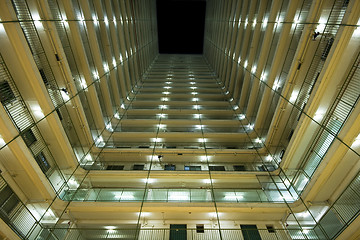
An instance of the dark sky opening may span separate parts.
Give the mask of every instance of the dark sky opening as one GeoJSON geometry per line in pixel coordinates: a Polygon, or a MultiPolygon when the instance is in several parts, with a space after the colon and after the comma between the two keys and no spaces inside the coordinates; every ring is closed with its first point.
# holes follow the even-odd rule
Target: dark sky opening
{"type": "Polygon", "coordinates": [[[157,0],[157,17],[158,27],[159,49],[159,53],[182,54],[203,54],[204,29],[205,21],[206,0],[157,0]]]}

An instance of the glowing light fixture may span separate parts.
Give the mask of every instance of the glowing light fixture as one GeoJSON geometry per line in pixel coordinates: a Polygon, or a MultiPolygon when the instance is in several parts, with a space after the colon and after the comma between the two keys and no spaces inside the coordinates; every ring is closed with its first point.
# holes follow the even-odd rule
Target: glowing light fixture
{"type": "Polygon", "coordinates": [[[241,120],[245,119],[245,114],[239,114],[238,116],[239,120],[241,120]]]}
{"type": "Polygon", "coordinates": [[[268,22],[268,18],[264,18],[264,19],[262,24],[264,28],[266,27],[268,22]]]}
{"type": "Polygon", "coordinates": [[[109,122],[106,126],[106,129],[111,132],[113,132],[112,124],[110,123],[109,122]]]}
{"type": "Polygon", "coordinates": [[[292,103],[294,103],[296,100],[299,93],[299,91],[298,90],[294,90],[291,95],[290,99],[288,100],[292,103]]]}
{"type": "Polygon", "coordinates": [[[109,68],[107,64],[106,63],[102,66],[104,67],[104,71],[107,72],[109,71],[109,68]]]}
{"type": "Polygon", "coordinates": [[[253,66],[251,70],[252,73],[254,74],[256,72],[257,66],[253,66]]]}
{"type": "Polygon", "coordinates": [[[4,139],[3,139],[1,135],[0,136],[0,147],[4,146],[6,143],[4,139]]]}
{"type": "Polygon", "coordinates": [[[274,82],[272,89],[275,90],[276,90],[280,87],[280,83],[281,82],[278,81],[274,82]]]}

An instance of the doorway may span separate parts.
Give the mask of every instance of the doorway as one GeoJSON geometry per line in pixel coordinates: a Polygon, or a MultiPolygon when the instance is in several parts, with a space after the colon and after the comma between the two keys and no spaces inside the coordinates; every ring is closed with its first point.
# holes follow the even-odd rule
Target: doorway
{"type": "Polygon", "coordinates": [[[244,240],[261,240],[261,236],[260,235],[256,225],[240,225],[241,230],[244,238],[244,240]]]}
{"type": "Polygon", "coordinates": [[[187,225],[185,224],[170,224],[170,236],[169,240],[187,240],[187,230],[186,232],[187,225]]]}

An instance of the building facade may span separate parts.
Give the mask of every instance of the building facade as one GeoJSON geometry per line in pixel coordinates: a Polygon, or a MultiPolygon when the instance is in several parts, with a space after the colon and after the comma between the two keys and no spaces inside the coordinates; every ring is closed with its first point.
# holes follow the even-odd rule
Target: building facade
{"type": "Polygon", "coordinates": [[[0,171],[0,238],[5,239],[260,239],[360,239],[360,183],[360,66],[360,2],[356,0],[242,0],[206,0],[204,55],[183,55],[159,54],[155,0],[4,0],[0,2],[0,171]]]}

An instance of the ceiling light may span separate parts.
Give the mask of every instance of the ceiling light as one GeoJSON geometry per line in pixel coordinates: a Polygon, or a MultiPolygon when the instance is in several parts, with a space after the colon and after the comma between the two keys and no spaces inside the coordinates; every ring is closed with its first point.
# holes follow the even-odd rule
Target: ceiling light
{"type": "Polygon", "coordinates": [[[162,118],[166,118],[167,116],[167,114],[164,114],[160,113],[162,114],[157,114],[157,117],[162,118]]]}
{"type": "Polygon", "coordinates": [[[295,103],[296,100],[299,93],[299,91],[298,90],[294,90],[291,95],[291,96],[289,100],[291,103],[295,103]]]}
{"type": "Polygon", "coordinates": [[[267,18],[264,18],[263,23],[263,27],[265,28],[267,26],[268,20],[267,18]]]}
{"type": "Polygon", "coordinates": [[[162,142],[162,139],[160,138],[152,138],[152,142],[156,143],[161,142],[162,142]]]}
{"type": "Polygon", "coordinates": [[[324,115],[324,111],[322,109],[318,109],[313,118],[315,119],[313,120],[319,121],[317,122],[321,121],[324,115]]]}
{"type": "Polygon", "coordinates": [[[157,180],[156,179],[150,178],[147,178],[143,179],[143,182],[146,183],[153,183],[157,180]]]}
{"type": "Polygon", "coordinates": [[[248,129],[252,130],[254,128],[254,124],[248,124],[247,127],[248,129]]]}
{"type": "Polygon", "coordinates": [[[62,90],[60,91],[63,99],[65,102],[69,100],[70,98],[67,92],[66,91],[65,93],[66,89],[64,89],[65,91],[62,90]]]}
{"type": "Polygon", "coordinates": [[[84,89],[88,88],[87,87],[86,81],[83,79],[79,79],[80,83],[80,86],[84,89]]]}
{"type": "Polygon", "coordinates": [[[103,136],[100,136],[96,139],[95,144],[97,147],[104,147],[105,145],[105,143],[102,137],[103,136]]]}
{"type": "Polygon", "coordinates": [[[360,133],[354,140],[354,141],[351,146],[352,148],[355,147],[360,146],[360,133]]]}
{"type": "Polygon", "coordinates": [[[36,15],[33,15],[33,18],[35,26],[39,28],[40,27],[42,27],[42,24],[40,20],[41,20],[40,16],[36,15]]]}
{"type": "Polygon", "coordinates": [[[104,67],[104,71],[107,72],[109,71],[109,68],[107,64],[106,63],[102,66],[104,67]]]}
{"type": "Polygon", "coordinates": [[[189,193],[187,192],[170,192],[168,198],[168,200],[173,201],[185,201],[190,200],[189,195],[189,193]]]}
{"type": "Polygon", "coordinates": [[[266,77],[266,73],[264,71],[261,75],[260,80],[263,81],[264,81],[266,77]]]}
{"type": "Polygon", "coordinates": [[[239,120],[241,120],[245,119],[245,115],[243,114],[239,114],[238,116],[239,120]]]}
{"type": "Polygon", "coordinates": [[[109,230],[113,230],[117,227],[113,226],[105,226],[105,229],[109,230]]]}
{"type": "Polygon", "coordinates": [[[32,104],[34,105],[31,105],[31,109],[35,116],[39,118],[43,118],[45,116],[40,106],[36,104],[32,104]]]}
{"type": "Polygon", "coordinates": [[[213,181],[214,180],[208,179],[203,179],[203,182],[206,184],[211,184],[213,181]]]}
{"type": "Polygon", "coordinates": [[[0,136],[0,147],[4,146],[6,143],[4,139],[3,139],[1,135],[0,136]]]}
{"type": "Polygon", "coordinates": [[[253,66],[251,70],[252,73],[254,74],[256,72],[256,68],[258,67],[254,66],[253,66]]]}
{"type": "Polygon", "coordinates": [[[112,124],[110,123],[109,122],[106,126],[106,129],[111,132],[113,132],[112,124]]]}
{"type": "Polygon", "coordinates": [[[98,21],[96,17],[97,16],[93,16],[93,18],[92,18],[95,25],[97,25],[98,21]]]}
{"type": "Polygon", "coordinates": [[[99,75],[97,71],[95,71],[94,70],[93,75],[95,79],[99,79],[99,75]]]}
{"type": "Polygon", "coordinates": [[[278,81],[274,82],[272,89],[275,90],[276,90],[280,87],[280,83],[281,82],[278,81]]]}
{"type": "Polygon", "coordinates": [[[156,126],[160,129],[162,129],[166,128],[167,125],[163,124],[159,124],[156,126]]]}

